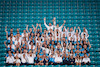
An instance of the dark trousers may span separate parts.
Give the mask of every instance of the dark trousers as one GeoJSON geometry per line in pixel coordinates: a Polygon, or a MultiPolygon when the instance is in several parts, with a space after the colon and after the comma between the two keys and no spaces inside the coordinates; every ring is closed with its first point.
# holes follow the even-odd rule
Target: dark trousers
{"type": "Polygon", "coordinates": [[[63,65],[63,63],[54,63],[54,65],[63,65]]]}
{"type": "Polygon", "coordinates": [[[70,65],[75,65],[75,62],[71,63],[70,61],[69,64],[70,65]]]}
{"type": "Polygon", "coordinates": [[[21,63],[21,65],[27,65],[27,63],[21,63]]]}
{"type": "Polygon", "coordinates": [[[34,63],[27,63],[27,65],[34,65],[34,63]]]}
{"type": "Polygon", "coordinates": [[[53,62],[49,62],[49,65],[54,65],[54,63],[53,62]],[[53,63],[53,64],[50,63],[53,63]]]}
{"type": "Polygon", "coordinates": [[[69,65],[69,61],[65,60],[63,60],[63,65],[69,65]]]}
{"type": "Polygon", "coordinates": [[[90,63],[89,62],[85,64],[83,61],[82,65],[90,65],[90,63]]]}
{"type": "Polygon", "coordinates": [[[15,63],[6,63],[6,66],[13,65],[14,67],[15,63]]]}

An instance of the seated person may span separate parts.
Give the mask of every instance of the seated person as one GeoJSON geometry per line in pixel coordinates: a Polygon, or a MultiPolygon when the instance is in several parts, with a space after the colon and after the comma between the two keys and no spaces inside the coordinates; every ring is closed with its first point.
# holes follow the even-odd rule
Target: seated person
{"type": "Polygon", "coordinates": [[[40,62],[41,62],[41,65],[48,65],[48,59],[45,54],[43,54],[42,59],[40,62]]]}
{"type": "Polygon", "coordinates": [[[62,61],[62,56],[61,58],[59,53],[57,57],[56,55],[54,62],[55,60],[55,64],[62,64],[63,60],[62,61]]]}
{"type": "Polygon", "coordinates": [[[14,64],[15,62],[15,60],[11,53],[10,53],[6,60],[6,63],[9,64],[14,64]]]}
{"type": "Polygon", "coordinates": [[[14,57],[18,56],[20,59],[20,55],[19,51],[15,51],[17,52],[14,54],[14,57]]]}
{"type": "Polygon", "coordinates": [[[25,64],[26,64],[27,60],[25,54],[22,54],[22,56],[20,56],[22,65],[25,64]]]}
{"type": "Polygon", "coordinates": [[[82,60],[80,56],[79,55],[78,53],[75,59],[76,66],[77,65],[81,65],[82,60]]]}
{"type": "Polygon", "coordinates": [[[34,64],[34,58],[37,56],[31,52],[33,51],[29,51],[29,55],[28,53],[27,58],[28,62],[27,60],[28,64],[34,64]]]}
{"type": "Polygon", "coordinates": [[[40,55],[38,53],[37,56],[35,58],[35,65],[40,65],[40,55]]]}
{"type": "Polygon", "coordinates": [[[49,64],[52,64],[53,65],[55,59],[54,58],[52,53],[49,58],[49,64]]]}
{"type": "Polygon", "coordinates": [[[65,54],[64,53],[63,60],[63,64],[65,64],[63,65],[68,64],[68,56],[65,54]]]}
{"type": "Polygon", "coordinates": [[[77,42],[74,48],[76,49],[78,45],[80,49],[81,48],[82,48],[81,44],[78,42],[77,42]]]}
{"type": "Polygon", "coordinates": [[[80,49],[79,45],[78,44],[75,50],[75,51],[80,49]]]}
{"type": "Polygon", "coordinates": [[[20,66],[21,61],[20,60],[18,56],[16,56],[15,63],[16,61],[16,66],[20,66]]]}
{"type": "Polygon", "coordinates": [[[90,58],[88,58],[87,54],[85,54],[83,60],[82,59],[83,64],[82,62],[83,66],[85,64],[90,65],[90,58]]]}
{"type": "Polygon", "coordinates": [[[74,59],[72,55],[69,59],[69,63],[70,65],[74,65],[75,63],[75,57],[74,59]]]}

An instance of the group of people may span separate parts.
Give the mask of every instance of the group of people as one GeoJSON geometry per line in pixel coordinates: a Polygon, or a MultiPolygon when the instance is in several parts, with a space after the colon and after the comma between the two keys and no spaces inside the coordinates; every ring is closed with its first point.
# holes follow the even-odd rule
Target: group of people
{"type": "Polygon", "coordinates": [[[44,24],[46,28],[43,32],[42,29],[41,24],[36,23],[36,28],[33,24],[32,27],[34,28],[29,28],[28,30],[28,25],[27,25],[25,30],[22,31],[24,32],[19,31],[18,27],[15,33],[11,27],[10,31],[7,31],[7,25],[5,28],[6,36],[7,40],[4,43],[7,49],[7,53],[5,59],[6,57],[6,64],[8,65],[12,64],[17,66],[24,65],[42,65],[58,65],[56,64],[65,65],[81,65],[90,64],[90,55],[89,50],[91,47],[90,43],[88,39],[89,35],[87,30],[84,26],[82,33],[80,27],[74,27],[74,30],[72,26],[69,30],[69,26],[66,30],[66,26],[65,28],[64,24],[66,23],[65,19],[63,25],[60,26],[58,25],[60,24],[56,24],[56,19],[54,16],[53,20],[53,24],[49,23],[49,25],[46,24],[46,18],[44,18],[44,24]],[[39,27],[41,28],[38,28],[39,27]]]}

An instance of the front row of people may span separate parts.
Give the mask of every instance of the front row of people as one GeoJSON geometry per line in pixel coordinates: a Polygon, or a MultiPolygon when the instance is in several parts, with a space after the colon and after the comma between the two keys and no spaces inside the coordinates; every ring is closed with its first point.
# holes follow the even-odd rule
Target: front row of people
{"type": "Polygon", "coordinates": [[[90,65],[90,58],[86,55],[88,54],[84,54],[83,60],[82,58],[78,53],[77,55],[74,59],[73,55],[69,56],[66,54],[64,54],[61,56],[58,50],[57,55],[50,54],[52,55],[49,56],[47,55],[45,50],[44,49],[43,53],[39,54],[38,52],[37,56],[34,52],[30,51],[27,53],[27,51],[25,48],[24,52],[23,54],[21,50],[20,54],[19,51],[16,51],[16,54],[12,54],[11,51],[8,51],[8,54],[6,56],[6,61],[7,65],[13,65],[11,64],[15,65],[16,63],[16,66],[25,65],[59,65],[57,64],[64,65],[76,65],[74,64],[79,65],[83,64],[82,65],[88,64],[86,65],[90,65]]]}

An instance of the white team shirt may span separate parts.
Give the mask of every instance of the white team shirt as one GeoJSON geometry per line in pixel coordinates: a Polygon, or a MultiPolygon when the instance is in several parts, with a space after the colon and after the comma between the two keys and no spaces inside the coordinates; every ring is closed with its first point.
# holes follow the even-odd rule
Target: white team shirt
{"type": "Polygon", "coordinates": [[[88,34],[88,33],[87,29],[84,30],[87,32],[82,32],[81,35],[82,39],[85,33],[85,37],[88,38],[90,36],[86,34],[88,34]]]}
{"type": "Polygon", "coordinates": [[[56,27],[55,25],[55,30],[57,30],[58,29],[61,33],[62,31],[62,29],[63,25],[59,26],[61,27],[56,27]]]}
{"type": "Polygon", "coordinates": [[[20,59],[20,54],[14,54],[14,57],[18,56],[20,59]]]}
{"type": "Polygon", "coordinates": [[[42,50],[45,50],[48,55],[50,51],[48,48],[42,47],[41,46],[42,50]]]}
{"type": "Polygon", "coordinates": [[[61,32],[61,36],[62,38],[64,33],[66,38],[67,37],[67,33],[65,32],[61,32]]]}
{"type": "Polygon", "coordinates": [[[28,61],[27,62],[31,64],[32,63],[34,63],[34,58],[37,56],[34,54],[31,56],[29,56],[27,57],[28,61]]]}
{"type": "Polygon", "coordinates": [[[9,55],[6,60],[6,63],[14,63],[15,60],[13,56],[10,57],[9,55]]]}
{"type": "Polygon", "coordinates": [[[74,41],[77,41],[77,37],[79,42],[80,40],[80,36],[78,34],[78,38],[75,34],[74,37],[74,41]]]}
{"type": "Polygon", "coordinates": [[[47,30],[48,30],[52,29],[53,31],[54,25],[50,26],[49,26],[45,23],[43,24],[46,26],[47,30]]]}
{"type": "Polygon", "coordinates": [[[61,35],[59,31],[57,36],[57,32],[55,32],[55,40],[57,40],[57,37],[60,41],[61,35]]]}
{"type": "Polygon", "coordinates": [[[89,61],[90,63],[90,58],[83,58],[82,62],[88,63],[89,61]]]}
{"type": "Polygon", "coordinates": [[[70,32],[71,34],[72,37],[75,33],[75,29],[72,31],[71,32],[67,31],[66,27],[65,30],[67,33],[67,35],[68,37],[70,32]]]}
{"type": "MultiPolygon", "coordinates": [[[[25,36],[23,32],[22,35],[23,38],[25,36]]],[[[26,38],[28,35],[28,33],[26,33],[26,38]]]]}
{"type": "MultiPolygon", "coordinates": [[[[13,41],[15,42],[15,37],[13,35],[12,40],[13,41]]],[[[11,40],[9,36],[8,39],[9,40],[11,40]]]]}
{"type": "Polygon", "coordinates": [[[15,40],[15,45],[19,44],[17,43],[19,42],[21,46],[21,40],[20,38],[17,42],[17,40],[15,40]]]}
{"type": "MultiPolygon", "coordinates": [[[[66,54],[68,54],[68,49],[64,49],[66,50],[66,54]]],[[[63,54],[64,48],[63,46],[62,52],[63,54]]]]}
{"type": "Polygon", "coordinates": [[[68,39],[70,42],[71,38],[74,38],[72,36],[68,36],[68,39]]]}
{"type": "Polygon", "coordinates": [[[55,57],[55,60],[53,61],[58,62],[62,62],[62,60],[63,62],[62,57],[55,57]]]}
{"type": "MultiPolygon", "coordinates": [[[[29,49],[31,49],[31,47],[33,46],[29,45],[29,49]]],[[[35,48],[34,44],[32,49],[34,50],[35,48]]]]}
{"type": "Polygon", "coordinates": [[[25,57],[24,59],[23,54],[20,56],[21,60],[22,63],[26,63],[27,62],[27,58],[25,57]]]}
{"type": "Polygon", "coordinates": [[[16,61],[15,59],[16,63],[21,63],[20,59],[16,59],[16,61]]]}
{"type": "Polygon", "coordinates": [[[82,59],[75,59],[75,62],[78,63],[82,63],[82,59]]]}
{"type": "MultiPolygon", "coordinates": [[[[15,45],[13,43],[11,46],[11,49],[15,49],[15,45]]],[[[10,45],[8,45],[8,48],[10,48],[10,45]]]]}

